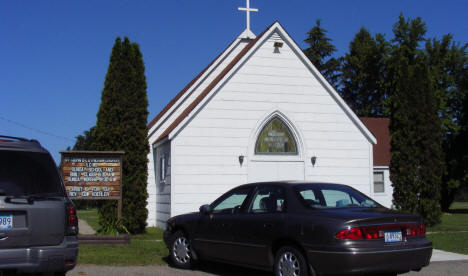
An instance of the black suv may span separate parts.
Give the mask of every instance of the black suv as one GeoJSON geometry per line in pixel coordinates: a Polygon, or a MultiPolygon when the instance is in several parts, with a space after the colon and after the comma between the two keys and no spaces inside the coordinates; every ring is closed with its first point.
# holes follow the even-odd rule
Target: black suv
{"type": "Polygon", "coordinates": [[[78,253],[78,220],[75,207],[66,195],[65,189],[57,168],[49,152],[45,149],[35,140],[5,136],[0,136],[0,274],[5,271],[20,272],[53,272],[57,275],[63,275],[75,266],[78,253]]]}

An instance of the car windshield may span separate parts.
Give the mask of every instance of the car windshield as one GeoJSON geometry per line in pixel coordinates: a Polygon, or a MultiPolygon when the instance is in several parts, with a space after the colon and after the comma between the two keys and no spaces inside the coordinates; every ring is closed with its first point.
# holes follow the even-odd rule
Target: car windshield
{"type": "Polygon", "coordinates": [[[54,163],[49,154],[43,153],[36,153],[16,151],[2,151],[0,154],[0,195],[7,196],[63,196],[64,193],[55,163],[54,163]]]}
{"type": "Polygon", "coordinates": [[[298,186],[297,189],[298,194],[308,207],[315,208],[348,208],[352,207],[371,208],[381,207],[381,205],[363,194],[347,186],[331,184],[308,184],[298,186]]]}

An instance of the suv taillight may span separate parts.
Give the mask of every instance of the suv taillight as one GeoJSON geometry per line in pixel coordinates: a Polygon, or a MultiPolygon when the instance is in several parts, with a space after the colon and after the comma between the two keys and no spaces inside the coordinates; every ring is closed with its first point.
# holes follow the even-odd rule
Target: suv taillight
{"type": "Polygon", "coordinates": [[[77,235],[78,233],[78,219],[75,206],[71,203],[67,203],[66,206],[66,234],[69,235],[77,235]]]}

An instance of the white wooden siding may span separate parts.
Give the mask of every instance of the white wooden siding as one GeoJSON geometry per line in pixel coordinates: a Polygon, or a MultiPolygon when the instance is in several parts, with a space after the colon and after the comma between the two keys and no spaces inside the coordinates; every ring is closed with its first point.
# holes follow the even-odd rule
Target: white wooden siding
{"type": "Polygon", "coordinates": [[[150,180],[153,186],[149,195],[148,206],[148,220],[147,222],[148,226],[156,226],[164,228],[165,222],[171,215],[171,186],[172,178],[171,147],[169,141],[160,145],[156,148],[152,148],[153,155],[152,155],[150,160],[152,173],[150,180]],[[166,177],[164,181],[160,181],[160,172],[159,168],[160,164],[160,158],[164,155],[167,161],[166,177]]]}
{"type": "MultiPolygon", "coordinates": [[[[296,159],[303,162],[305,180],[332,182],[348,184],[369,195],[371,194],[371,167],[372,157],[369,150],[372,146],[361,131],[287,44],[276,53],[272,42],[280,40],[280,35],[273,34],[271,39],[266,40],[240,68],[213,96],[172,140],[172,150],[173,162],[171,214],[174,215],[197,210],[200,205],[208,203],[231,188],[246,182],[248,178],[250,160],[258,159],[253,150],[256,138],[252,134],[257,132],[260,124],[271,112],[278,111],[285,115],[298,131],[302,151],[296,159]],[[317,161],[314,168],[310,161],[311,156],[317,156],[317,161]],[[245,156],[243,165],[239,165],[239,155],[245,156]]],[[[272,160],[282,160],[277,155],[272,160]]]]}
{"type": "Polygon", "coordinates": [[[393,188],[392,183],[390,179],[390,174],[389,167],[387,166],[376,166],[378,167],[374,167],[373,171],[376,172],[383,172],[384,180],[384,192],[382,193],[375,193],[373,194],[373,198],[378,202],[386,207],[390,208],[392,206],[393,192],[393,188]]]}
{"type": "Polygon", "coordinates": [[[157,202],[156,195],[156,184],[155,171],[154,164],[153,147],[150,147],[150,151],[148,155],[148,176],[147,183],[148,181],[147,188],[148,197],[147,202],[147,208],[148,212],[147,223],[148,226],[156,226],[156,206],[157,202]]]}

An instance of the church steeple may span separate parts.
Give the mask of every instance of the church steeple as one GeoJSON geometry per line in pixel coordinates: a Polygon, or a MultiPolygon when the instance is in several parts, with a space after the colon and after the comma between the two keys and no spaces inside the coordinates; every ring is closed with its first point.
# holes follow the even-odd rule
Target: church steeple
{"type": "Polygon", "coordinates": [[[246,0],[246,7],[239,7],[238,10],[241,11],[245,11],[246,13],[246,28],[244,32],[241,35],[243,38],[252,39],[256,37],[254,33],[250,30],[250,12],[258,12],[258,9],[250,7],[250,0],[246,0]]]}

